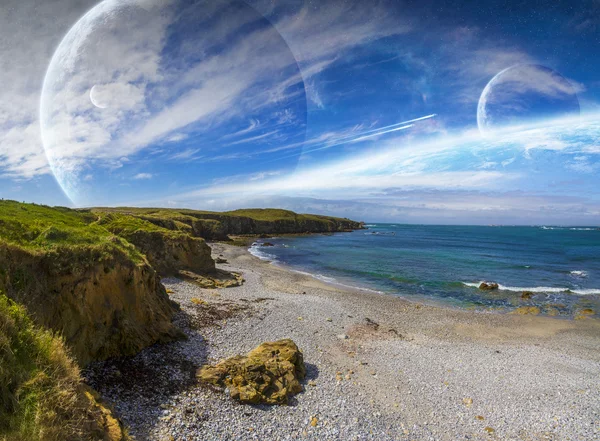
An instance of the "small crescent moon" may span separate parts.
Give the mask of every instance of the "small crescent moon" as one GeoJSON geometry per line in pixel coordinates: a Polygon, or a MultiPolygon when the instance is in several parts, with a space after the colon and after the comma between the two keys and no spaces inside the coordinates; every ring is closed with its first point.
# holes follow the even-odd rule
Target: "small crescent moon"
{"type": "Polygon", "coordinates": [[[102,104],[98,99],[97,92],[98,92],[97,87],[97,85],[94,85],[90,90],[89,94],[91,103],[96,107],[102,109],[106,109],[108,106],[102,104]]]}

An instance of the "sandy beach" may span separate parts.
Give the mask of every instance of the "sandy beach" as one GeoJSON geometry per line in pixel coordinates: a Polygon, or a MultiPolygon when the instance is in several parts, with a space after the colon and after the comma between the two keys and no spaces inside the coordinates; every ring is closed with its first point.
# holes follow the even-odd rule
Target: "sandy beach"
{"type": "Polygon", "coordinates": [[[135,357],[93,364],[86,372],[87,380],[111,403],[136,440],[413,440],[600,440],[600,323],[593,319],[573,320],[460,310],[409,302],[399,297],[335,287],[251,256],[246,248],[212,243],[213,255],[228,259],[220,268],[241,273],[246,281],[241,287],[211,290],[177,279],[163,279],[172,299],[182,305],[175,322],[189,336],[188,340],[149,348],[135,357]],[[202,365],[251,350],[262,342],[292,338],[303,352],[308,372],[304,392],[294,397],[289,406],[252,406],[235,403],[225,392],[197,384],[194,371],[202,365]]]}

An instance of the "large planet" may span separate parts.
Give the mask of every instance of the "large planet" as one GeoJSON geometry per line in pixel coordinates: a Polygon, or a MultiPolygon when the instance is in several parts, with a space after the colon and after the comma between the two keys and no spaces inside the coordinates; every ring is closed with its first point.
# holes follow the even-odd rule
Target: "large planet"
{"type": "Polygon", "coordinates": [[[576,91],[573,85],[559,73],[545,66],[534,64],[520,64],[503,70],[493,77],[484,89],[480,97],[478,105],[477,120],[480,131],[484,134],[505,130],[511,127],[531,127],[549,120],[575,117],[579,115],[580,107],[576,91]]]}
{"type": "MultiPolygon", "coordinates": [[[[163,191],[177,191],[177,182],[205,184],[223,175],[223,167],[232,175],[266,172],[259,153],[282,143],[302,143],[306,132],[306,99],[303,78],[293,53],[273,25],[243,0],[105,0],[85,14],[68,32],[54,53],[44,81],[41,103],[42,139],[51,169],[65,193],[76,206],[117,202],[123,186],[141,186],[153,199],[163,191]]],[[[278,173],[293,172],[298,159],[291,158],[283,164],[276,164],[278,173]]]]}

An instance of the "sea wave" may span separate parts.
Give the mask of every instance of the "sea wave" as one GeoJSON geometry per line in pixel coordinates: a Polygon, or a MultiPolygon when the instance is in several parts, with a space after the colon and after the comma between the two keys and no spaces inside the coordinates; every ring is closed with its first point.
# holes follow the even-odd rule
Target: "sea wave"
{"type": "Polygon", "coordinates": [[[340,287],[374,293],[383,294],[383,291],[380,291],[354,285],[348,285],[340,282],[335,278],[318,273],[312,273],[294,269],[291,270],[297,273],[306,275],[326,283],[340,287]]]}
{"type": "Polygon", "coordinates": [[[581,270],[573,270],[575,271],[570,271],[570,274],[577,277],[587,277],[588,275],[589,274],[585,271],[581,270]]]}
{"type": "Polygon", "coordinates": [[[277,261],[277,257],[274,255],[263,251],[264,246],[263,248],[260,244],[252,244],[252,245],[248,250],[253,256],[257,257],[262,260],[269,261],[277,261]]]}
{"type": "Polygon", "coordinates": [[[599,229],[600,228],[590,227],[562,227],[544,226],[539,227],[544,230],[560,230],[581,231],[594,231],[599,229]]]}
{"type": "MultiPolygon", "coordinates": [[[[576,289],[557,287],[517,287],[507,286],[499,284],[498,287],[499,290],[519,292],[528,291],[532,292],[547,293],[560,293],[582,295],[596,295],[600,294],[600,288],[582,289],[576,289]]],[[[467,282],[462,282],[462,284],[466,286],[478,288],[483,281],[477,283],[467,282]]]]}

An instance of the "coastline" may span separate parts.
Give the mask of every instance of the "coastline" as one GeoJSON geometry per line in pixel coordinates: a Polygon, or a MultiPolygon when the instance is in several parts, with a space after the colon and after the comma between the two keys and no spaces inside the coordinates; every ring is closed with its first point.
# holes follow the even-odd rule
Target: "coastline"
{"type": "Polygon", "coordinates": [[[252,256],[245,248],[214,242],[212,255],[228,259],[220,268],[242,273],[247,282],[239,287],[211,291],[177,279],[163,280],[182,309],[175,322],[189,335],[187,341],[151,347],[132,359],[95,364],[88,372],[88,379],[107,398],[138,440],[184,439],[188,440],[247,439],[276,440],[299,439],[328,440],[497,439],[533,440],[592,439],[600,434],[597,410],[600,406],[600,321],[593,319],[573,320],[506,314],[491,314],[412,302],[398,296],[340,288],[252,256]],[[192,374],[199,365],[249,351],[261,342],[291,337],[303,351],[309,374],[304,391],[288,407],[241,406],[222,393],[197,385],[192,374]],[[190,299],[197,298],[224,311],[214,320],[206,320],[190,299]],[[148,382],[140,372],[147,372],[155,384],[148,391],[148,382]],[[313,417],[318,421],[315,427],[310,424],[313,417]]]}

